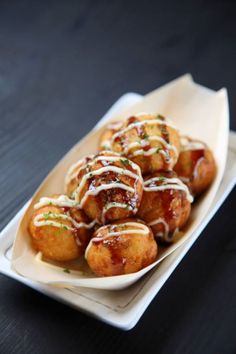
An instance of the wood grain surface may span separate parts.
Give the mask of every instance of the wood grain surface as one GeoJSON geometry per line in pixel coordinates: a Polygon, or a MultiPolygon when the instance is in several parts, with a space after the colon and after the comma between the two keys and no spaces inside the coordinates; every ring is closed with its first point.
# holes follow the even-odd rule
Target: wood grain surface
{"type": "MultiPolygon", "coordinates": [[[[195,80],[213,89],[228,88],[231,114],[231,129],[236,129],[236,48],[235,1],[56,1],[13,1],[0,1],[0,226],[1,230],[32,194],[44,177],[69,148],[89,131],[115,100],[125,92],[131,91],[143,94],[187,72],[191,72],[195,80]]],[[[50,299],[12,280],[0,275],[0,353],[114,353],[227,354],[236,352],[235,326],[236,320],[236,259],[235,218],[236,194],[235,189],[228,199],[145,313],[138,325],[131,332],[122,332],[88,317],[50,299]]]]}

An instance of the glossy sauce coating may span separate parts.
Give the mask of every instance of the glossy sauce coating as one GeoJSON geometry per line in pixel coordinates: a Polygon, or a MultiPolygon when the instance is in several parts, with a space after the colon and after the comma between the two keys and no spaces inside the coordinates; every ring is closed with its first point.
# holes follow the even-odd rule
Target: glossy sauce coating
{"type": "Polygon", "coordinates": [[[55,195],[49,198],[42,198],[35,206],[35,212],[33,215],[29,225],[29,230],[34,248],[38,251],[42,252],[43,255],[49,259],[59,261],[65,261],[72,260],[78,257],[83,253],[92,233],[92,230],[96,224],[96,220],[91,222],[82,210],[68,206],[69,200],[66,196],[55,195]]]}
{"type": "Polygon", "coordinates": [[[171,242],[173,234],[184,226],[190,214],[192,198],[186,186],[178,179],[176,174],[172,171],[160,171],[146,177],[144,181],[144,191],[142,201],[138,213],[139,217],[143,219],[152,229],[155,237],[164,242],[171,242]]]}
{"type": "Polygon", "coordinates": [[[178,133],[174,126],[165,120],[163,116],[159,115],[145,114],[146,113],[130,117],[124,122],[122,127],[116,132],[115,132],[110,140],[110,144],[111,150],[118,152],[130,159],[139,165],[143,174],[145,174],[163,169],[170,169],[173,167],[177,160],[179,152],[179,138],[178,133]]]}
{"type": "Polygon", "coordinates": [[[142,195],[143,183],[141,172],[139,166],[118,154],[108,151],[103,151],[95,156],[92,161],[86,164],[81,168],[77,177],[78,183],[72,194],[74,199],[78,202],[79,205],[91,219],[96,218],[100,223],[104,223],[110,220],[114,220],[135,215],[141,200],[142,195]]]}
{"type": "Polygon", "coordinates": [[[207,189],[212,182],[215,176],[216,172],[216,164],[212,153],[205,143],[186,137],[183,138],[185,139],[181,139],[182,145],[181,151],[177,162],[174,169],[181,179],[189,188],[194,196],[200,195],[203,191],[207,189]]]}
{"type": "Polygon", "coordinates": [[[125,219],[115,223],[101,227],[94,234],[86,250],[85,256],[90,267],[97,276],[108,276],[132,273],[141,269],[152,263],[156,259],[157,253],[157,245],[154,239],[151,229],[138,220],[136,219],[125,219]]]}

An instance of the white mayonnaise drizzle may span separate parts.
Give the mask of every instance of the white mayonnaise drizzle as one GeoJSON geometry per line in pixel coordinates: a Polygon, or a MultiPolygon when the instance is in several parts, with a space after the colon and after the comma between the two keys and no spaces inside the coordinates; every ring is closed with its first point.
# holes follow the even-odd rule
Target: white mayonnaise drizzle
{"type": "MultiPolygon", "coordinates": [[[[93,228],[96,223],[98,223],[96,219],[90,222],[91,223],[78,222],[72,217],[68,213],[64,213],[66,214],[54,212],[49,211],[44,213],[39,214],[34,217],[33,222],[36,227],[49,226],[53,226],[59,228],[63,228],[67,230],[74,230],[74,227],[78,229],[83,228],[89,229],[93,228]],[[73,227],[72,227],[62,222],[65,220],[72,222],[73,227]],[[55,221],[55,219],[60,219],[59,221],[55,221]]],[[[42,207],[51,205],[59,207],[79,208],[78,203],[64,195],[60,195],[57,199],[45,197],[41,198],[39,202],[33,206],[36,210],[42,207]]]]}
{"type": "Polygon", "coordinates": [[[158,224],[162,224],[164,228],[164,231],[160,231],[155,234],[155,237],[159,237],[164,240],[164,241],[169,242],[173,239],[174,239],[175,235],[179,232],[179,229],[177,227],[174,231],[174,232],[169,235],[169,226],[165,219],[160,217],[147,224],[151,227],[154,226],[158,224]]]}
{"type": "Polygon", "coordinates": [[[188,200],[191,204],[193,202],[193,198],[190,193],[188,187],[178,178],[174,178],[158,177],[154,177],[149,179],[144,182],[144,190],[148,192],[158,191],[162,191],[170,189],[181,190],[185,192],[188,200]],[[162,184],[158,186],[154,185],[155,186],[149,186],[148,188],[148,185],[155,181],[160,182],[162,182],[162,184]]]}
{"type": "MultiPolygon", "coordinates": [[[[181,139],[181,151],[188,151],[203,150],[207,149],[207,148],[206,144],[200,141],[195,141],[188,138],[189,137],[182,136],[181,139]]],[[[203,156],[201,157],[200,157],[194,167],[193,174],[192,172],[192,177],[188,177],[180,176],[179,177],[183,182],[188,183],[193,177],[193,179],[197,178],[198,170],[199,166],[204,159],[205,157],[203,156]]]]}
{"type": "Polygon", "coordinates": [[[198,169],[201,163],[204,159],[204,157],[201,157],[197,162],[195,166],[194,165],[194,169],[191,177],[178,176],[180,177],[178,178],[180,178],[182,182],[187,183],[191,181],[192,180],[196,179],[198,174],[198,169]]]}
{"type": "Polygon", "coordinates": [[[167,222],[166,223],[165,219],[160,217],[161,218],[158,218],[147,224],[151,227],[158,224],[162,224],[164,227],[164,232],[160,232],[156,233],[156,235],[154,236],[158,237],[156,236],[163,237],[165,239],[167,238],[169,231],[169,226],[167,222]]]}
{"type": "Polygon", "coordinates": [[[105,223],[105,215],[108,210],[112,208],[121,208],[129,210],[133,210],[134,214],[136,211],[136,209],[133,209],[129,204],[125,203],[113,202],[109,202],[111,203],[107,203],[104,207],[102,211],[102,223],[105,223]]]}
{"type": "Polygon", "coordinates": [[[119,183],[111,183],[107,184],[102,184],[94,189],[95,190],[88,190],[83,197],[80,202],[80,207],[83,207],[89,195],[91,195],[95,196],[101,192],[103,190],[107,190],[111,189],[116,188],[122,189],[132,193],[135,193],[135,189],[126,185],[127,184],[119,183]]]}
{"type": "MultiPolygon", "coordinates": [[[[150,145],[149,141],[156,141],[161,143],[166,149],[173,150],[177,158],[178,154],[178,152],[175,146],[171,144],[166,142],[166,140],[159,136],[155,135],[154,136],[150,136],[146,139],[144,139],[139,142],[132,142],[125,147],[124,152],[126,155],[132,148],[139,147],[145,147],[149,145],[150,145]]],[[[155,151],[156,151],[158,147],[155,147],[155,151]]]]}
{"type": "Polygon", "coordinates": [[[97,222],[97,220],[93,220],[93,221],[87,224],[88,223],[80,222],[78,223],[75,219],[68,215],[67,214],[57,213],[47,212],[49,213],[44,213],[36,215],[34,218],[33,222],[36,227],[47,226],[53,226],[59,228],[64,228],[67,230],[74,230],[75,227],[76,229],[82,228],[91,229],[97,222]],[[50,219],[60,219],[70,221],[74,227],[74,228],[68,225],[62,222],[60,222],[50,219]]]}
{"type": "Polygon", "coordinates": [[[206,145],[203,142],[199,141],[192,140],[187,137],[183,136],[182,135],[180,139],[181,143],[181,151],[184,151],[191,150],[189,151],[198,150],[206,149],[206,145]]]}
{"type": "Polygon", "coordinates": [[[187,183],[191,180],[190,179],[189,177],[179,176],[180,180],[185,183],[187,183]]]}
{"type": "MultiPolygon", "coordinates": [[[[89,195],[95,196],[102,191],[117,188],[125,190],[133,194],[136,192],[136,184],[138,181],[143,182],[141,171],[139,166],[114,152],[115,156],[107,156],[101,155],[96,157],[91,161],[81,166],[79,172],[82,168],[86,170],[86,174],[84,174],[78,186],[73,193],[73,197],[77,201],[77,205],[81,208],[83,207],[89,195]],[[98,176],[106,172],[111,172],[115,173],[119,175],[127,176],[133,178],[135,181],[134,185],[135,187],[133,188],[121,182],[104,183],[96,187],[87,190],[81,199],[81,193],[87,181],[94,176],[98,176]],[[125,165],[127,163],[131,168],[138,173],[135,173],[126,168],[113,165],[111,164],[118,161],[121,162],[125,165]],[[87,171],[98,161],[104,162],[106,165],[101,167],[96,170],[87,171]]],[[[128,210],[132,210],[132,208],[126,204],[122,203],[117,203],[111,202],[104,207],[102,211],[102,219],[104,223],[105,214],[107,210],[113,207],[122,208],[127,208],[128,210]]],[[[66,183],[70,183],[71,179],[69,177],[66,179],[66,183]]],[[[75,173],[78,175],[78,171],[75,173]]],[[[72,175],[73,178],[73,172],[72,175]]]]}
{"type": "Polygon", "coordinates": [[[70,167],[66,175],[65,180],[65,186],[67,186],[71,181],[72,180],[77,177],[79,173],[84,167],[87,159],[91,159],[95,156],[93,155],[88,155],[87,157],[79,160],[70,166],[70,167]],[[80,167],[78,170],[77,168],[80,166],[80,167]]]}
{"type": "MultiPolygon", "coordinates": [[[[58,222],[54,220],[47,220],[45,219],[46,215],[49,215],[46,213],[44,214],[40,214],[36,215],[33,221],[33,222],[36,227],[49,226],[53,226],[59,228],[64,228],[67,230],[73,230],[73,228],[66,224],[61,222],[58,222]]],[[[69,216],[66,216],[68,215],[57,213],[59,214],[52,213],[51,217],[60,219],[69,220],[69,216]]]]}
{"type": "Polygon", "coordinates": [[[198,159],[197,163],[195,164],[192,176],[193,176],[193,180],[197,178],[198,176],[198,169],[200,165],[205,158],[203,155],[202,157],[198,159]]]}
{"type": "MultiPolygon", "coordinates": [[[[104,156],[102,155],[95,158],[90,162],[86,163],[86,161],[84,158],[84,164],[83,162],[80,168],[80,169],[75,172],[71,174],[70,174],[69,170],[66,177],[65,182],[66,187],[71,181],[73,179],[79,174],[81,170],[87,167],[91,167],[99,161],[113,162],[125,160],[123,159],[126,159],[117,153],[112,153],[118,156],[104,156]]],[[[142,177],[141,172],[141,171],[138,165],[137,165],[131,161],[129,161],[129,164],[132,168],[133,169],[137,171],[139,176],[142,177]]],[[[74,164],[75,165],[79,166],[81,162],[81,160],[74,164]]],[[[71,166],[71,171],[75,171],[74,170],[76,167],[71,166]]],[[[89,157],[93,158],[93,155],[89,155],[89,157]]],[[[91,172],[92,173],[95,171],[91,172]]]]}
{"type": "Polygon", "coordinates": [[[114,172],[118,174],[125,175],[135,179],[139,178],[140,179],[141,179],[138,175],[132,172],[127,169],[122,168],[114,166],[109,165],[109,166],[102,167],[89,173],[85,174],[81,180],[79,185],[74,192],[73,195],[76,200],[79,200],[81,192],[88,179],[93,178],[91,177],[99,175],[105,172],[114,172]]]}
{"type": "MultiPolygon", "coordinates": [[[[87,165],[92,166],[95,162],[99,161],[103,161],[114,162],[119,161],[126,160],[126,158],[121,156],[122,155],[117,154],[113,152],[111,153],[118,155],[116,156],[99,156],[96,158],[90,163],[87,165]]],[[[132,168],[132,169],[136,170],[139,176],[142,177],[141,171],[139,166],[131,161],[132,160],[129,160],[129,164],[132,168]]]]}
{"type": "Polygon", "coordinates": [[[147,125],[151,125],[156,124],[165,125],[172,128],[176,129],[171,123],[164,121],[160,119],[151,119],[149,120],[145,120],[132,123],[127,127],[118,131],[118,132],[113,135],[111,139],[111,143],[113,143],[116,139],[117,138],[126,133],[134,128],[139,127],[137,126],[147,125]]]}
{"type": "Polygon", "coordinates": [[[88,252],[93,242],[99,241],[102,240],[102,241],[110,237],[116,237],[121,235],[138,234],[148,235],[150,231],[149,229],[146,225],[136,222],[127,222],[122,224],[106,225],[101,228],[105,228],[109,227],[112,229],[103,236],[97,237],[92,238],[89,243],[86,249],[85,254],[85,259],[87,259],[88,252]],[[121,230],[125,227],[132,227],[134,228],[123,230],[121,230]],[[113,230],[115,230],[120,227],[122,229],[119,231],[111,231],[113,230]]]}
{"type": "Polygon", "coordinates": [[[101,146],[102,148],[110,151],[111,149],[111,141],[107,139],[108,140],[104,140],[101,146]]]}
{"type": "MultiPolygon", "coordinates": [[[[127,191],[131,193],[135,193],[135,189],[121,182],[119,183],[114,182],[106,184],[102,184],[98,187],[94,187],[94,189],[88,189],[85,193],[81,200],[80,198],[80,194],[86,183],[88,179],[92,178],[93,176],[97,176],[105,172],[113,172],[119,175],[125,175],[132,178],[137,182],[138,180],[143,181],[141,173],[139,166],[128,160],[128,163],[132,168],[137,171],[137,174],[125,168],[119,167],[112,165],[108,165],[87,173],[83,176],[80,183],[73,193],[73,197],[78,201],[80,207],[82,208],[86,201],[89,195],[95,196],[103,190],[107,190],[115,188],[119,188],[127,191]]],[[[98,161],[103,161],[108,163],[111,162],[121,161],[126,161],[127,159],[123,158],[117,154],[117,156],[99,156],[95,158],[92,162],[88,163],[85,167],[91,166],[98,161]]],[[[117,207],[123,207],[118,204],[117,203],[117,207]]],[[[104,214],[101,216],[104,217],[104,214]]]]}
{"type": "MultiPolygon", "coordinates": [[[[133,157],[142,155],[143,156],[150,156],[156,153],[157,149],[156,146],[155,148],[151,148],[146,151],[142,149],[137,150],[133,152],[133,153],[129,155],[129,157],[133,157]]],[[[173,159],[172,159],[167,151],[161,150],[158,152],[163,155],[168,163],[172,163],[173,159]]]]}
{"type": "Polygon", "coordinates": [[[57,198],[42,197],[39,202],[34,205],[34,209],[38,209],[45,206],[50,205],[61,207],[70,207],[79,208],[78,204],[79,203],[74,200],[71,199],[65,195],[62,195],[57,198]]]}

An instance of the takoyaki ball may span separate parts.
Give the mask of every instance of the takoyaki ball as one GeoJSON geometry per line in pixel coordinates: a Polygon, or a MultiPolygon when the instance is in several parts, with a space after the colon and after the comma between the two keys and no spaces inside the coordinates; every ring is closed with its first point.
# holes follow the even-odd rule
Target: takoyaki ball
{"type": "Polygon", "coordinates": [[[114,133],[115,133],[122,127],[123,123],[122,121],[114,121],[116,122],[109,123],[101,136],[99,143],[99,150],[111,150],[111,145],[110,141],[114,133]]]}
{"type": "Polygon", "coordinates": [[[64,196],[54,196],[50,198],[41,198],[39,202],[35,206],[35,211],[29,223],[29,232],[31,236],[33,246],[36,250],[41,252],[47,258],[56,261],[69,261],[77,258],[83,253],[89,241],[92,232],[92,228],[94,223],[90,223],[84,212],[73,207],[67,207],[70,202],[68,197],[64,196]]]}
{"type": "Polygon", "coordinates": [[[76,188],[78,185],[78,176],[81,169],[85,167],[88,162],[92,161],[92,160],[94,157],[94,155],[89,155],[79,160],[70,167],[66,175],[65,180],[65,193],[70,196],[71,196],[73,192],[76,188]]]}
{"type": "Polygon", "coordinates": [[[171,171],[163,172],[157,172],[148,176],[144,180],[144,188],[142,201],[137,215],[151,227],[154,234],[158,241],[165,243],[174,241],[175,232],[182,228],[187,221],[190,214],[191,208],[192,197],[189,192],[188,187],[178,178],[175,172],[171,171]]]}
{"type": "Polygon", "coordinates": [[[208,188],[214,179],[216,172],[216,165],[213,154],[206,144],[200,141],[192,139],[184,136],[181,140],[182,146],[178,161],[174,168],[179,177],[189,188],[191,192],[195,197],[199,195],[208,188]]]}
{"type": "Polygon", "coordinates": [[[112,137],[110,141],[111,150],[115,151],[125,156],[140,166],[143,175],[144,174],[150,173],[161,170],[168,170],[173,168],[178,158],[180,145],[178,132],[163,116],[143,113],[126,119],[122,126],[112,137]]]}
{"type": "Polygon", "coordinates": [[[139,220],[135,219],[124,219],[112,224],[103,226],[96,230],[85,252],[85,257],[92,271],[98,276],[110,276],[119,275],[137,272],[155,261],[157,254],[157,245],[154,239],[152,231],[149,227],[139,220]]]}
{"type": "Polygon", "coordinates": [[[127,159],[113,152],[107,151],[102,151],[94,157],[91,161],[84,165],[77,176],[78,180],[77,188],[73,192],[73,197],[89,217],[92,220],[96,219],[100,223],[106,223],[118,219],[130,217],[136,214],[141,201],[143,186],[143,181],[139,166],[127,159]]]}

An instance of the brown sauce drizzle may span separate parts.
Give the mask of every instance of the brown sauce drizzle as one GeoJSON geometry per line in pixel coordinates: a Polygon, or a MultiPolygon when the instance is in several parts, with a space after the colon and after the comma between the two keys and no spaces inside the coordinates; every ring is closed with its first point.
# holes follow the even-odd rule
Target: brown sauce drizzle
{"type": "MultiPolygon", "coordinates": [[[[163,121],[162,122],[160,128],[161,133],[161,137],[169,144],[170,143],[169,134],[166,123],[165,122],[165,117],[159,114],[158,114],[156,118],[163,121]]],[[[163,168],[167,170],[169,169],[171,156],[168,147],[164,146],[160,147],[165,151],[166,155],[167,156],[162,155],[163,161],[163,168]]],[[[148,138],[148,134],[147,134],[145,125],[140,124],[133,128],[137,131],[137,136],[142,139],[146,139],[148,138]]],[[[127,134],[123,134],[122,136],[117,136],[114,141],[116,141],[121,144],[123,150],[124,149],[125,149],[129,143],[127,134]]],[[[153,156],[149,155],[144,157],[142,162],[147,168],[151,164],[153,156]]],[[[131,124],[141,121],[136,116],[132,116],[128,118],[127,123],[127,127],[131,124]]],[[[145,151],[148,151],[151,147],[151,145],[150,140],[148,145],[141,148],[145,151]]],[[[132,159],[135,161],[135,158],[132,159]]]]}
{"type": "Polygon", "coordinates": [[[111,260],[113,268],[113,273],[117,274],[121,274],[124,273],[124,269],[126,261],[126,259],[125,258],[121,256],[121,245],[118,238],[117,239],[111,240],[104,240],[103,245],[108,248],[109,252],[110,252],[111,260]]]}
{"type": "MultiPolygon", "coordinates": [[[[117,142],[121,144],[122,148],[124,148],[127,143],[128,143],[126,134],[122,134],[124,135],[118,135],[114,140],[114,142],[117,142]]],[[[134,116],[130,117],[127,121],[127,126],[128,126],[133,123],[137,122],[139,120],[134,116]]]]}
{"type": "Polygon", "coordinates": [[[62,211],[65,213],[66,213],[72,208],[70,207],[61,207],[62,211]]]}
{"type": "MultiPolygon", "coordinates": [[[[122,163],[123,158],[122,157],[116,162],[107,161],[105,160],[97,161],[97,167],[91,170],[91,172],[96,170],[102,167],[109,166],[109,165],[123,168],[137,174],[137,178],[135,179],[129,176],[115,173],[116,172],[110,171],[104,172],[99,175],[87,180],[81,193],[82,198],[84,196],[87,190],[95,189],[102,184],[107,184],[116,182],[119,183],[119,182],[131,187],[136,191],[135,195],[130,192],[120,188],[119,187],[101,191],[95,196],[97,205],[100,211],[102,212],[104,206],[108,203],[119,202],[127,204],[127,211],[129,205],[134,211],[137,201],[138,195],[136,189],[139,178],[137,170],[133,168],[131,164],[126,164],[122,163]]],[[[101,221],[101,214],[96,218],[101,221]]],[[[83,176],[81,174],[81,179],[83,176]]],[[[129,212],[132,214],[132,211],[129,212]]],[[[106,214],[105,219],[106,221],[106,214]]]]}
{"type": "Polygon", "coordinates": [[[117,237],[113,237],[106,239],[102,238],[104,237],[99,238],[95,238],[93,241],[93,245],[99,247],[101,244],[108,249],[110,254],[112,266],[112,273],[116,275],[123,274],[126,262],[126,258],[122,257],[121,252],[122,247],[127,247],[123,244],[127,242],[121,242],[121,238],[119,236],[117,237]]]}
{"type": "MultiPolygon", "coordinates": [[[[181,196],[181,205],[183,205],[183,201],[186,193],[180,190],[177,191],[172,189],[168,189],[163,191],[157,192],[157,193],[159,200],[160,198],[163,214],[159,216],[165,220],[165,221],[169,226],[171,229],[172,220],[178,216],[173,208],[169,208],[176,192],[181,196]]],[[[160,176],[162,176],[166,178],[170,178],[175,177],[175,174],[171,171],[160,171],[160,176]]],[[[158,240],[164,245],[169,244],[167,243],[171,242],[171,237],[173,236],[174,232],[169,232],[168,236],[169,242],[168,241],[163,239],[163,237],[158,237],[158,240]]],[[[159,186],[163,184],[161,181],[152,181],[149,186],[159,186]]],[[[163,224],[158,224],[158,230],[160,227],[160,232],[165,232],[165,229],[163,224]]]]}

